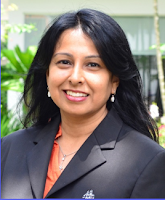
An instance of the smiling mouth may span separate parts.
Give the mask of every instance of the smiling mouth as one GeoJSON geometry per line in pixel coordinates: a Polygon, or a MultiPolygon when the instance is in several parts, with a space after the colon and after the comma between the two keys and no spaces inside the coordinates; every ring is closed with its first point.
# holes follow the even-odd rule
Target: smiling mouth
{"type": "Polygon", "coordinates": [[[89,95],[84,93],[79,92],[75,92],[67,90],[68,91],[65,91],[66,94],[70,96],[77,97],[87,97],[89,95]]]}

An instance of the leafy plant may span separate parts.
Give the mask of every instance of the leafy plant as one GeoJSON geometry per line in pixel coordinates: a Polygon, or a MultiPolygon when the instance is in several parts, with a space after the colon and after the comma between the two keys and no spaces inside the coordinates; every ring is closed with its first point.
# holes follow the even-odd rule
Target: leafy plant
{"type": "MultiPolygon", "coordinates": [[[[23,92],[24,81],[29,68],[36,52],[36,47],[32,46],[28,47],[26,51],[22,52],[19,47],[20,46],[17,46],[12,50],[7,49],[8,37],[8,33],[16,33],[20,34],[25,32],[29,33],[34,30],[36,30],[36,27],[32,24],[13,24],[11,25],[5,17],[4,17],[7,12],[19,10],[18,9],[17,5],[13,4],[10,4],[6,9],[2,3],[1,5],[1,18],[2,16],[1,25],[1,137],[2,137],[21,128],[22,128],[22,126],[19,119],[13,113],[13,111],[8,111],[7,104],[7,90],[11,90],[19,92],[23,92]],[[6,58],[7,60],[7,65],[6,62],[6,58]]],[[[24,113],[24,108],[23,111],[24,113]]]]}
{"type": "MultiPolygon", "coordinates": [[[[160,44],[160,50],[162,54],[165,53],[165,43],[161,43],[163,44],[160,44]]],[[[153,45],[148,48],[150,49],[156,49],[157,48],[156,45],[153,45]]],[[[165,59],[165,55],[162,55],[162,59],[165,59]]]]}
{"type": "Polygon", "coordinates": [[[7,65],[1,66],[1,90],[4,91],[11,90],[19,92],[21,92],[23,91],[24,81],[26,77],[28,71],[37,49],[37,47],[33,46],[29,46],[25,52],[22,52],[19,47],[18,45],[13,49],[15,50],[3,49],[2,52],[2,57],[6,57],[8,61],[7,65]]]}
{"type": "Polygon", "coordinates": [[[1,2],[1,14],[2,18],[1,23],[1,48],[4,49],[2,48],[7,48],[8,37],[8,33],[16,33],[20,34],[26,32],[30,33],[32,31],[37,30],[34,24],[11,24],[7,21],[9,20],[4,19],[3,16],[8,12],[14,11],[18,10],[18,8],[16,4],[13,4],[13,3],[8,6],[6,10],[1,2]]]}
{"type": "Polygon", "coordinates": [[[19,119],[16,118],[12,112],[13,111],[7,111],[9,110],[5,109],[2,108],[3,106],[1,105],[1,133],[1,137],[3,137],[17,130],[22,128],[23,127],[19,120],[19,119]],[[3,113],[2,115],[2,111],[3,109],[3,113]]]}
{"type": "Polygon", "coordinates": [[[22,128],[22,126],[19,119],[13,114],[13,111],[8,111],[6,103],[7,101],[7,90],[11,90],[19,92],[23,92],[24,82],[25,79],[30,66],[36,52],[37,48],[33,46],[28,47],[26,51],[22,52],[19,47],[20,46],[16,46],[13,50],[6,49],[2,49],[1,56],[7,58],[8,62],[6,65],[2,65],[1,68],[1,137],[3,137],[21,128],[22,128]]]}
{"type": "Polygon", "coordinates": [[[165,148],[165,125],[160,125],[159,128],[159,141],[161,146],[165,148]]]}

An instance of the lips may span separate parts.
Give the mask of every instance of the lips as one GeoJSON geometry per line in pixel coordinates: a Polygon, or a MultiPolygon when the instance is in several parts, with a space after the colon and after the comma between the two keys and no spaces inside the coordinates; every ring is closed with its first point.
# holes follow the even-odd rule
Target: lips
{"type": "Polygon", "coordinates": [[[88,94],[80,91],[76,91],[66,90],[64,91],[67,99],[71,101],[78,102],[80,102],[86,100],[86,98],[90,95],[88,94]]]}
{"type": "Polygon", "coordinates": [[[68,90],[66,90],[65,93],[70,96],[77,97],[87,97],[88,95],[88,94],[81,92],[74,91],[68,90]]]}

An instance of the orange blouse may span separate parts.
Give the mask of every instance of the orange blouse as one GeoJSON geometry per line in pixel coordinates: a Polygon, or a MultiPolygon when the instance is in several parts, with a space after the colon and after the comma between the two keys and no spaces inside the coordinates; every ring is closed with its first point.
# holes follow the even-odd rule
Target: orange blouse
{"type": "Polygon", "coordinates": [[[46,181],[45,186],[44,195],[43,193],[43,198],[45,198],[48,193],[59,177],[61,173],[59,169],[58,158],[59,150],[59,146],[56,140],[56,139],[62,135],[61,126],[60,124],[58,132],[55,138],[54,143],[52,150],[50,159],[48,169],[46,181]]]}

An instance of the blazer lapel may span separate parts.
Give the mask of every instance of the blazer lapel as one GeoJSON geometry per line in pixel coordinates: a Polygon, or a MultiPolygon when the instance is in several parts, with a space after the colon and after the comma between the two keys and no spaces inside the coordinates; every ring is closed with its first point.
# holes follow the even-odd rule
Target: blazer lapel
{"type": "Polygon", "coordinates": [[[106,162],[106,160],[102,153],[102,149],[110,150],[114,149],[116,142],[118,136],[122,126],[122,122],[118,116],[115,112],[113,108],[108,114],[104,119],[94,131],[84,143],[79,150],[72,159],[54,185],[47,195],[46,198],[64,187],[69,184],[78,179],[90,171],[98,167],[106,162]]]}
{"type": "Polygon", "coordinates": [[[114,149],[121,130],[123,125],[123,122],[117,113],[117,111],[112,107],[110,111],[104,119],[99,125],[94,132],[95,135],[97,139],[98,143],[99,144],[101,149],[114,149]]]}
{"type": "Polygon", "coordinates": [[[94,135],[91,135],[89,139],[87,140],[86,141],[69,163],[60,176],[52,188],[47,195],[46,198],[57,191],[74,181],[82,176],[91,170],[104,163],[106,160],[102,154],[99,146],[94,135]],[[85,152],[84,150],[85,148],[85,152]]]}
{"type": "Polygon", "coordinates": [[[60,121],[60,117],[59,119],[54,120],[51,122],[40,131],[37,136],[33,142],[35,146],[34,147],[30,152],[27,157],[27,159],[29,174],[31,184],[33,192],[33,193],[37,199],[39,199],[43,198],[43,195],[45,184],[47,173],[48,166],[54,141],[55,136],[58,131],[60,121]]]}

